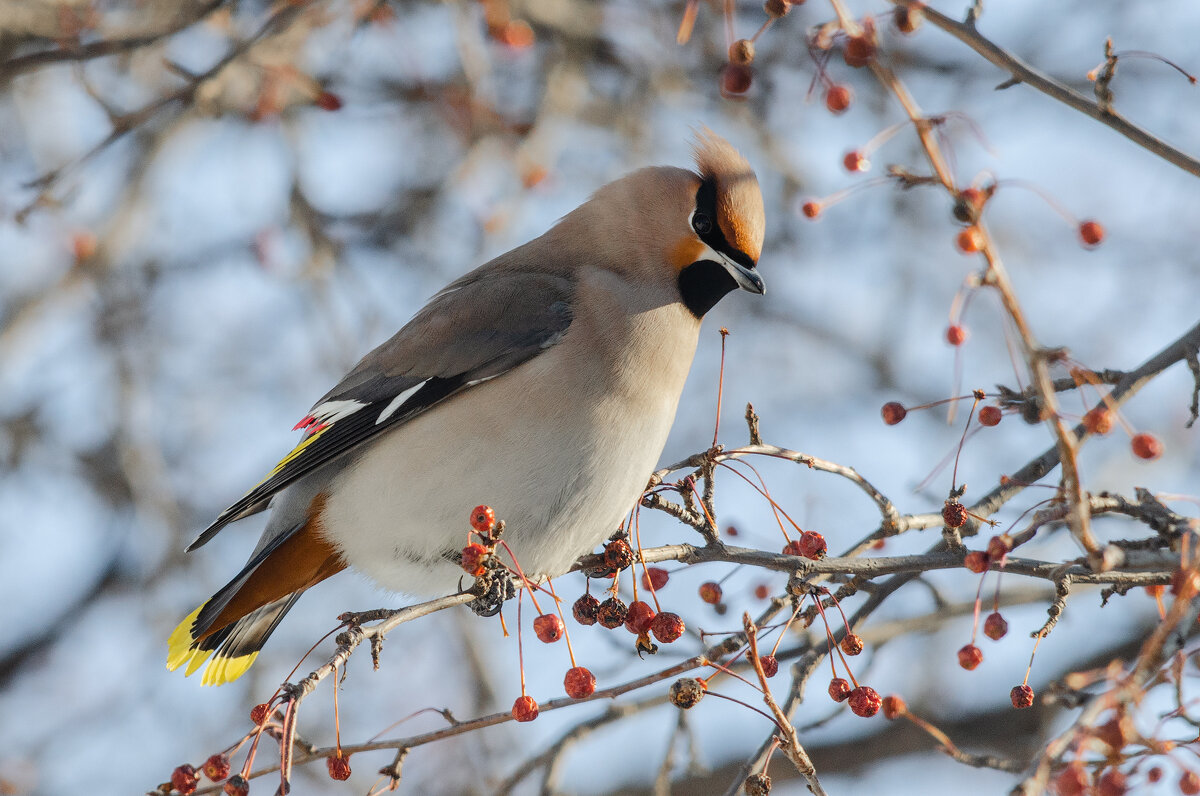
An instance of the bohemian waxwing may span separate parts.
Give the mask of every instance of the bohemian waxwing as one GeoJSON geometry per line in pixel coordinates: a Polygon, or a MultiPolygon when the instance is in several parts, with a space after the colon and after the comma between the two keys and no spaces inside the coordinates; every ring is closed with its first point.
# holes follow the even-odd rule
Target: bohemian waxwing
{"type": "Polygon", "coordinates": [[[220,515],[187,549],[201,547],[227,524],[271,507],[269,521],[249,561],[237,576],[179,624],[169,639],[168,668],[194,672],[216,651],[203,676],[204,684],[228,683],[246,671],[275,627],[304,590],[350,565],[388,589],[411,594],[450,593],[464,574],[457,562],[474,505],[489,504],[506,523],[505,538],[527,576],[543,578],[560,574],[614,531],[637,501],[664,446],[696,347],[701,319],[723,296],[737,288],[762,295],[765,284],[756,270],[764,235],[763,203],[755,174],[745,159],[723,139],[704,130],[693,145],[697,172],[671,167],[644,168],[602,188],[542,236],[479,267],[442,290],[397,334],[364,357],[297,425],[304,437],[261,483],[220,515]]]}

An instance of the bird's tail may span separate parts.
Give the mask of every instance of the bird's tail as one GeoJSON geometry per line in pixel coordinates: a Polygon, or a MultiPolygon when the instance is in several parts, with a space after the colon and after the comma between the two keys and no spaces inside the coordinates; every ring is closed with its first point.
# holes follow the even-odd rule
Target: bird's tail
{"type": "Polygon", "coordinates": [[[298,591],[255,610],[234,622],[210,633],[203,626],[201,618],[220,593],[194,611],[177,626],[169,638],[167,668],[174,670],[186,664],[185,675],[191,675],[208,661],[202,677],[202,685],[221,685],[237,679],[247,671],[271,634],[302,593],[298,591]]]}

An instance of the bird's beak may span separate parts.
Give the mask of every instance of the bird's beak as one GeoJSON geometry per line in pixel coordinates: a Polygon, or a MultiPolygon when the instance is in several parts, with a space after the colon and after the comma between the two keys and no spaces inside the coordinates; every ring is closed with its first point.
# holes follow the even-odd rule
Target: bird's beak
{"type": "Polygon", "coordinates": [[[742,290],[760,295],[765,294],[765,283],[756,269],[738,263],[718,251],[721,263],[737,283],[742,290]]]}

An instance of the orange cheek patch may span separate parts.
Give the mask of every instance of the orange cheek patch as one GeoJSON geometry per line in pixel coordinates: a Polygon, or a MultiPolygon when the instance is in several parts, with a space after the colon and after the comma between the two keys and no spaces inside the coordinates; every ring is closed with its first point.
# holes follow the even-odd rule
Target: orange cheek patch
{"type": "Polygon", "coordinates": [[[701,259],[706,247],[697,237],[686,237],[678,241],[671,249],[669,255],[669,260],[676,270],[680,271],[695,262],[701,259]]]}

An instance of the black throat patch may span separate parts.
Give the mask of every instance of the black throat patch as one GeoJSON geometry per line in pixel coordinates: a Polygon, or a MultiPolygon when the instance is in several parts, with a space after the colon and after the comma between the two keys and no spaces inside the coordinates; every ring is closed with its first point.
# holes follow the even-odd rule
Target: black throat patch
{"type": "Polygon", "coordinates": [[[702,260],[689,265],[680,272],[678,282],[681,298],[684,304],[699,320],[728,293],[738,288],[738,284],[724,266],[711,260],[702,260]]]}

